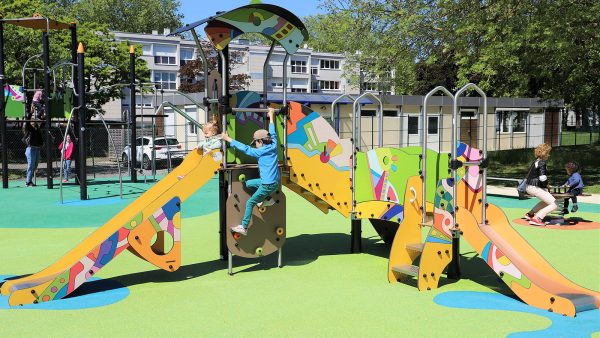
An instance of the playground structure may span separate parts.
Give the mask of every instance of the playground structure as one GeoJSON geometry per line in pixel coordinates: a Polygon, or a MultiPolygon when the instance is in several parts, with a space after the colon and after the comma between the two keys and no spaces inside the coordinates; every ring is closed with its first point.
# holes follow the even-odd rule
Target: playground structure
{"type": "MultiPolygon", "coordinates": [[[[600,294],[576,285],[558,273],[513,229],[502,210],[487,202],[486,190],[487,146],[485,142],[481,151],[456,141],[456,122],[453,133],[453,148],[451,154],[439,153],[427,148],[425,139],[422,147],[392,148],[379,147],[365,152],[360,151],[360,103],[367,95],[351,99],[354,107],[352,139],[341,138],[327,120],[306,106],[285,100],[286,82],[284,71],[284,102],[275,118],[283,185],[326,214],[333,209],[351,220],[351,251],[360,252],[362,219],[369,219],[382,238],[391,245],[388,280],[394,282],[416,277],[419,290],[436,289],[446,268],[448,278],[460,278],[459,253],[460,238],[464,237],[517,296],[532,306],[571,316],[579,312],[600,307],[600,294]],[[421,238],[422,227],[429,228],[428,236],[421,238]]],[[[219,175],[220,257],[228,260],[231,275],[233,255],[252,258],[278,253],[280,267],[286,234],[284,193],[281,189],[273,196],[276,202],[272,207],[254,209],[248,237],[235,237],[228,228],[238,223],[249,193],[244,188],[244,180],[258,176],[257,163],[223,144],[223,149],[204,154],[193,150],[178,167],[66,255],[39,273],[5,282],[0,289],[3,295],[10,294],[9,303],[13,305],[43,302],[62,298],[71,293],[125,249],[167,271],[175,271],[181,264],[181,204],[214,175],[219,175]]],[[[306,28],[292,13],[272,5],[255,4],[241,7],[188,25],[174,33],[190,30],[201,50],[195,27],[206,23],[205,31],[219,53],[221,69],[211,73],[214,93],[204,101],[207,111],[237,140],[248,143],[254,131],[265,126],[266,93],[240,92],[228,94],[227,45],[231,39],[244,33],[260,33],[281,44],[287,53],[286,61],[307,38],[306,28]]],[[[454,120],[458,110],[458,98],[472,88],[485,99],[485,93],[474,84],[467,84],[454,95],[445,88],[437,87],[426,96],[422,116],[427,116],[427,99],[441,91],[454,101],[454,120]]],[[[204,90],[209,94],[209,76],[204,90]]]]}

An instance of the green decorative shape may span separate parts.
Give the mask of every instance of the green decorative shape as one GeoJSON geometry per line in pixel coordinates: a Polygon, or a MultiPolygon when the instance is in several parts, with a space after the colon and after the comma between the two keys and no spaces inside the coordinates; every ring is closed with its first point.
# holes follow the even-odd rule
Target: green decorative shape
{"type": "Polygon", "coordinates": [[[162,231],[162,229],[156,220],[152,215],[151,217],[150,215],[149,220],[153,227],[156,232],[162,231]]]}
{"type": "Polygon", "coordinates": [[[521,275],[521,279],[518,279],[511,275],[507,273],[502,273],[504,274],[500,277],[508,286],[512,288],[512,283],[515,283],[521,286],[526,289],[530,288],[532,283],[531,282],[524,274],[521,275]]]}
{"type": "Polygon", "coordinates": [[[251,0],[250,3],[251,5],[258,4],[262,4],[262,1],[258,0],[251,0]]]}
{"type": "Polygon", "coordinates": [[[357,201],[366,201],[375,200],[375,197],[371,182],[370,171],[368,164],[367,157],[366,153],[362,152],[358,152],[355,156],[356,156],[356,167],[354,179],[355,193],[355,197],[357,201]]]}
{"type": "Polygon", "coordinates": [[[126,224],[123,225],[123,228],[130,230],[132,230],[143,222],[143,214],[140,212],[126,223],[126,224]]]}
{"type": "Polygon", "coordinates": [[[246,180],[246,175],[244,174],[240,174],[238,178],[238,181],[243,182],[247,181],[246,180]]]}
{"type": "Polygon", "coordinates": [[[57,294],[62,288],[67,287],[69,283],[69,279],[70,269],[68,269],[56,277],[53,281],[37,298],[37,302],[42,302],[44,296],[49,296],[48,301],[54,300],[57,294]],[[51,290],[55,288],[56,291],[51,290]],[[62,278],[62,283],[61,281],[62,278]]]}

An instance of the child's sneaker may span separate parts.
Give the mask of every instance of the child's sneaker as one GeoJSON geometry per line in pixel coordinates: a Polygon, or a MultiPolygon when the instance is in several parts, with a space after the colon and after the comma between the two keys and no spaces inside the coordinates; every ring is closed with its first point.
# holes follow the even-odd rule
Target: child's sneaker
{"type": "Polygon", "coordinates": [[[257,203],[257,205],[259,208],[265,206],[263,207],[268,207],[274,205],[275,203],[275,202],[272,197],[268,197],[265,201],[257,203]]]}
{"type": "Polygon", "coordinates": [[[566,208],[562,210],[562,214],[564,215],[569,214],[568,208],[567,210],[566,208]]]}
{"type": "Polygon", "coordinates": [[[577,212],[578,208],[578,205],[576,204],[574,204],[571,210],[571,212],[577,212]]]}
{"type": "Polygon", "coordinates": [[[247,229],[245,228],[241,225],[236,225],[238,226],[232,227],[230,228],[232,232],[235,232],[240,234],[244,236],[248,235],[247,234],[247,229]]]}
{"type": "Polygon", "coordinates": [[[533,214],[527,213],[524,216],[524,217],[527,221],[531,221],[531,220],[534,216],[533,214]]]}
{"type": "Polygon", "coordinates": [[[546,225],[542,220],[537,217],[533,217],[529,222],[529,224],[537,226],[544,226],[546,225]]]}

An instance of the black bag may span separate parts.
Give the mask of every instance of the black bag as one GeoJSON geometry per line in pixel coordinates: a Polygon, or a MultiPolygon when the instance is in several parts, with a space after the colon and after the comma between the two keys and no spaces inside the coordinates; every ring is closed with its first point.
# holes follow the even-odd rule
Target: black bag
{"type": "Polygon", "coordinates": [[[525,179],[522,180],[519,184],[517,188],[517,190],[519,194],[519,196],[526,194],[526,190],[527,186],[528,186],[527,181],[533,168],[535,164],[535,162],[531,164],[529,171],[525,179]]]}

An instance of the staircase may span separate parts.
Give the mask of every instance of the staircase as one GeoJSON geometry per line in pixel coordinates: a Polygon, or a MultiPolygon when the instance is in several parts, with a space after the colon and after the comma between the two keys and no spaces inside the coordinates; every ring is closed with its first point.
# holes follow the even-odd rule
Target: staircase
{"type": "Polygon", "coordinates": [[[436,289],[443,271],[452,259],[451,239],[444,240],[444,232],[434,225],[434,218],[439,218],[434,215],[430,207],[426,208],[426,222],[422,223],[422,198],[421,192],[422,182],[420,176],[414,176],[408,179],[405,199],[404,218],[396,235],[391,249],[388,273],[388,279],[392,284],[399,281],[406,282],[412,278],[416,278],[419,291],[436,289]],[[429,228],[429,233],[423,241],[422,237],[423,228],[429,228]]]}

